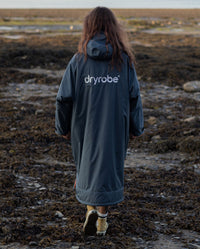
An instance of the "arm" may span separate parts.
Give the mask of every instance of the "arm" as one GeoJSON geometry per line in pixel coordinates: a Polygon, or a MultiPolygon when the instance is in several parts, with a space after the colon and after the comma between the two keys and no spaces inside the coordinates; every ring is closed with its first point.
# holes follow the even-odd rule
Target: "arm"
{"type": "Polygon", "coordinates": [[[55,122],[55,131],[58,135],[62,135],[64,136],[68,134],[70,132],[71,128],[71,121],[73,104],[72,100],[69,99],[64,101],[60,101],[59,99],[56,99],[56,105],[55,122]]]}
{"type": "Polygon", "coordinates": [[[73,58],[72,58],[67,67],[63,76],[59,89],[56,99],[56,103],[55,122],[55,132],[60,135],[62,135],[66,138],[69,138],[69,133],[71,129],[71,123],[72,113],[74,94],[75,73],[72,63],[73,58]]]}
{"type": "Polygon", "coordinates": [[[141,98],[140,93],[139,83],[137,79],[136,70],[135,72],[134,64],[129,70],[129,89],[130,109],[130,128],[129,130],[131,135],[134,137],[142,135],[144,131],[144,126],[143,111],[141,98]]]}

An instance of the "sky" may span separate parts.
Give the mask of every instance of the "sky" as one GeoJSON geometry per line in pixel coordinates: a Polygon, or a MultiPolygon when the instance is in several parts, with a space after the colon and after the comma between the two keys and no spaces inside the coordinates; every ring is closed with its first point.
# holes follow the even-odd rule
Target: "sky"
{"type": "Polygon", "coordinates": [[[0,0],[0,8],[93,8],[97,6],[103,6],[111,8],[200,8],[200,0],[164,0],[166,1],[158,0],[0,0]]]}

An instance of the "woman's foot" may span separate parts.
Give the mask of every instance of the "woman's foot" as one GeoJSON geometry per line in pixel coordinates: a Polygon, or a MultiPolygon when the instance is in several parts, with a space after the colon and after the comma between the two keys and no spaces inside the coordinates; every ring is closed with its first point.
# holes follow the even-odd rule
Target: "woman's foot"
{"type": "Polygon", "coordinates": [[[98,215],[98,218],[96,222],[96,227],[97,229],[96,234],[98,235],[102,235],[103,237],[106,233],[108,228],[107,217],[107,212],[106,214],[102,214],[98,212],[97,211],[98,215]]]}
{"type": "Polygon", "coordinates": [[[83,231],[85,235],[95,235],[97,230],[96,223],[96,222],[98,218],[97,211],[94,206],[91,206],[87,205],[87,209],[86,218],[85,222],[83,226],[83,231]]]}

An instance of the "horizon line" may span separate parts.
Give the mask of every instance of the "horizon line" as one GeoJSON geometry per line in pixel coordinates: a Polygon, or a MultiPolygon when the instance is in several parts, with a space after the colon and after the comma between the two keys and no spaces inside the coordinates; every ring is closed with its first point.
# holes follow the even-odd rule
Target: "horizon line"
{"type": "MultiPolygon", "coordinates": [[[[148,7],[144,8],[134,7],[136,8],[132,7],[134,8],[109,8],[112,9],[125,9],[123,10],[128,9],[126,10],[133,9],[153,9],[157,10],[162,9],[170,10],[171,9],[175,10],[194,9],[192,10],[196,9],[198,9],[196,10],[200,9],[199,7],[195,7],[189,8],[191,7],[185,8],[171,8],[173,7],[167,8],[162,7],[158,8],[148,7]]],[[[19,7],[21,8],[16,7],[12,8],[9,7],[5,8],[0,8],[1,10],[14,9],[58,9],[62,10],[69,9],[92,9],[96,7],[86,8],[64,8],[48,7],[35,8],[19,7]]]]}

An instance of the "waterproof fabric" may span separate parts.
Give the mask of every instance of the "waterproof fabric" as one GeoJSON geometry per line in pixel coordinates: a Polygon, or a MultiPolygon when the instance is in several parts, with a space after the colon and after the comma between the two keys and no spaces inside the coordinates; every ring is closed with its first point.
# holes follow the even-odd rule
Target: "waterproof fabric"
{"type": "Polygon", "coordinates": [[[96,35],[89,42],[87,46],[87,53],[88,57],[86,61],[83,54],[75,54],[69,63],[66,69],[60,85],[56,100],[56,118],[55,122],[57,134],[66,135],[70,130],[72,150],[76,166],[76,198],[83,204],[100,206],[115,204],[123,200],[124,178],[124,162],[126,154],[129,137],[129,133],[139,137],[143,132],[143,113],[139,85],[136,74],[135,68],[129,66],[128,57],[125,53],[122,53],[124,62],[119,72],[117,68],[111,69],[110,64],[113,50],[110,44],[106,45],[106,39],[105,34],[101,33],[96,35]]]}

